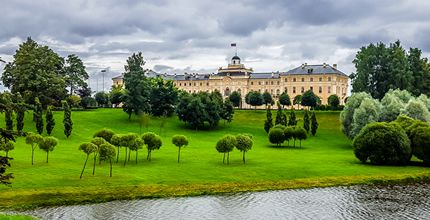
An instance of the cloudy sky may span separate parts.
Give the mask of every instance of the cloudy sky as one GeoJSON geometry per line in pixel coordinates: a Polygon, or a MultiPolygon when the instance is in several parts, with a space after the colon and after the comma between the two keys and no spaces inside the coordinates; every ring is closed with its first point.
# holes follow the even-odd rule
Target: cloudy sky
{"type": "Polygon", "coordinates": [[[215,1],[193,0],[125,0],[121,1],[107,0],[94,1],[86,0],[60,1],[36,0],[0,0],[0,56],[6,61],[11,61],[17,47],[29,35],[41,44],[47,45],[63,56],[70,54],[76,54],[82,58],[91,75],[90,84],[94,90],[102,87],[100,69],[109,67],[109,72],[105,77],[106,89],[110,86],[109,78],[122,72],[127,57],[133,52],[142,51],[147,62],[146,66],[158,72],[215,72],[218,67],[225,66],[234,53],[229,43],[237,42],[239,55],[246,66],[253,68],[255,72],[272,71],[284,71],[302,64],[337,63],[339,69],[348,74],[354,71],[352,60],[360,47],[371,42],[392,42],[399,39],[406,48],[417,47],[422,49],[425,56],[430,57],[430,1],[418,0],[377,0],[300,0],[219,0],[215,1]]]}

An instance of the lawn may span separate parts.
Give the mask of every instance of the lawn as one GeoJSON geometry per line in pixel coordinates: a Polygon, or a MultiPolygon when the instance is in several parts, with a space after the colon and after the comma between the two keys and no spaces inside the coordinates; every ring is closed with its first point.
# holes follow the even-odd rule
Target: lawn
{"type": "MultiPolygon", "coordinates": [[[[340,132],[339,112],[317,112],[317,118],[320,125],[316,136],[302,142],[302,148],[284,147],[278,148],[270,145],[263,127],[266,111],[236,111],[233,122],[229,124],[220,123],[219,127],[213,130],[195,130],[186,128],[176,117],[168,118],[162,130],[160,130],[160,118],[151,118],[148,128],[142,128],[142,132],[151,131],[162,135],[163,145],[160,150],[153,152],[151,162],[146,161],[146,150],[140,150],[137,165],[133,154],[130,162],[123,166],[124,150],[120,151],[120,163],[113,165],[113,178],[109,177],[109,164],[97,165],[95,177],[91,173],[91,159],[82,179],[78,179],[85,159],[85,154],[77,149],[80,143],[91,140],[93,133],[101,128],[109,128],[118,133],[134,132],[139,134],[141,130],[137,118],[133,117],[129,122],[127,115],[120,109],[100,109],[87,111],[73,111],[72,116],[74,124],[72,135],[68,140],[63,133],[62,112],[54,112],[56,123],[53,135],[59,139],[59,145],[50,153],[49,164],[45,163],[46,153],[37,149],[35,153],[35,164],[31,166],[31,149],[22,137],[18,139],[15,150],[10,152],[9,156],[14,158],[10,172],[14,173],[15,178],[11,187],[0,186],[0,208],[30,208],[38,206],[99,202],[117,199],[128,199],[170,196],[179,196],[209,194],[221,192],[236,192],[245,191],[367,183],[375,181],[430,178],[429,168],[418,166],[374,166],[362,164],[354,157],[351,147],[351,142],[340,132]],[[235,149],[230,155],[230,165],[222,164],[222,155],[215,150],[216,141],[226,134],[238,134],[249,133],[254,136],[254,146],[247,154],[246,164],[242,164],[242,154],[235,149]],[[190,144],[181,151],[181,162],[177,164],[177,147],[171,144],[171,137],[175,134],[182,134],[188,136],[190,144]]],[[[31,120],[31,114],[27,113],[24,131],[35,131],[35,125],[31,120]]],[[[297,118],[302,120],[302,114],[297,112],[297,118]]],[[[3,114],[0,120],[4,124],[3,114]]],[[[274,118],[277,111],[272,111],[274,118]]]]}

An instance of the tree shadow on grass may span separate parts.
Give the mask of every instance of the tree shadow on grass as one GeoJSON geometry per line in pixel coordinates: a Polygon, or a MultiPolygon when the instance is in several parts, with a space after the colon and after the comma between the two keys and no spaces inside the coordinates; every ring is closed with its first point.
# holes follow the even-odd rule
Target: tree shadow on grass
{"type": "Polygon", "coordinates": [[[307,149],[307,148],[303,146],[299,147],[301,146],[294,146],[296,147],[289,145],[291,146],[283,145],[267,145],[268,147],[278,149],[286,149],[299,150],[303,150],[307,149]]]}

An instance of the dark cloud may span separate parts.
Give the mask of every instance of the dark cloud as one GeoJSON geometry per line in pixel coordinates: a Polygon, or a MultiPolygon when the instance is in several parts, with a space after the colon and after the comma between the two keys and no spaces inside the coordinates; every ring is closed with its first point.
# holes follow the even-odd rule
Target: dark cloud
{"type": "Polygon", "coordinates": [[[322,62],[339,63],[344,72],[353,72],[354,68],[351,62],[358,48],[372,42],[391,42],[399,38],[406,47],[420,47],[425,54],[430,54],[430,21],[428,14],[430,2],[415,0],[402,0],[394,2],[387,0],[364,0],[360,1],[346,0],[272,0],[268,1],[254,0],[231,0],[208,1],[187,0],[183,1],[169,0],[150,0],[146,1],[134,0],[117,1],[111,0],[81,0],[60,2],[49,0],[29,1],[2,1],[0,8],[2,23],[0,29],[0,56],[9,61],[20,42],[24,41],[27,36],[31,36],[41,44],[47,45],[63,56],[74,53],[80,56],[91,71],[97,76],[101,68],[110,67],[114,73],[121,73],[126,59],[132,52],[142,51],[147,62],[147,67],[160,72],[211,72],[226,64],[234,53],[234,48],[229,47],[231,42],[236,42],[243,62],[257,71],[269,71],[282,70],[299,65],[304,62],[313,63],[322,62]]]}

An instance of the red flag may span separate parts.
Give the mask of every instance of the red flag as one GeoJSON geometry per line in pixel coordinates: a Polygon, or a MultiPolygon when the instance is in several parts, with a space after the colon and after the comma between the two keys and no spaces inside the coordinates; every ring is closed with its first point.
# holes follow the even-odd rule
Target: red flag
{"type": "Polygon", "coordinates": [[[231,43],[231,47],[236,47],[236,43],[231,43]]]}

